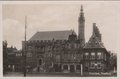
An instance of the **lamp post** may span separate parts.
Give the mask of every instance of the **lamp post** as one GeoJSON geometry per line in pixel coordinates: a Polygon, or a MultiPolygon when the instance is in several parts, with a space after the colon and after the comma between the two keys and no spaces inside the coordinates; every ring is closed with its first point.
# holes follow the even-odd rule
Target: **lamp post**
{"type": "Polygon", "coordinates": [[[25,35],[24,48],[24,77],[26,77],[26,51],[27,53],[26,46],[26,34],[27,22],[27,17],[25,15],[25,35]]]}
{"type": "Polygon", "coordinates": [[[25,40],[25,44],[24,55],[24,77],[26,77],[26,42],[25,40]]]}

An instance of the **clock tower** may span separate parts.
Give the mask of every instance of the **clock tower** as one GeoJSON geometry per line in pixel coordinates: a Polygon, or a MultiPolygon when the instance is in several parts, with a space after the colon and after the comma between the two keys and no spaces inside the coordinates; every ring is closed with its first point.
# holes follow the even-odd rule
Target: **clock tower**
{"type": "Polygon", "coordinates": [[[78,40],[80,40],[81,44],[84,45],[85,43],[85,33],[84,35],[85,27],[85,19],[83,10],[83,6],[81,6],[81,10],[78,20],[78,40]]]}

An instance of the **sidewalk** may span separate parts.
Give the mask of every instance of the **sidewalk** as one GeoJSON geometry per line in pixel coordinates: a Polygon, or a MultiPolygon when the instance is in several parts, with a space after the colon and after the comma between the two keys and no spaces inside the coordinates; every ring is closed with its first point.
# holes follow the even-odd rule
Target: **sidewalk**
{"type": "MultiPolygon", "coordinates": [[[[83,76],[80,75],[82,74],[78,73],[62,73],[58,72],[56,73],[27,73],[26,76],[27,77],[117,77],[117,75],[87,75],[87,74],[83,76]]],[[[8,72],[8,73],[3,76],[5,77],[24,77],[23,73],[17,72],[8,72]]]]}

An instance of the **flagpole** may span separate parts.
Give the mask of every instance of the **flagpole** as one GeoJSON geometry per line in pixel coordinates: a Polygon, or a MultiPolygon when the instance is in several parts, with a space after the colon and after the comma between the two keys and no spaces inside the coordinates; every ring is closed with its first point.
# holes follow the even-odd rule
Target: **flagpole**
{"type": "Polygon", "coordinates": [[[24,55],[24,77],[26,77],[26,51],[27,53],[26,48],[26,35],[27,23],[27,16],[25,16],[25,42],[24,46],[25,44],[24,55]]]}

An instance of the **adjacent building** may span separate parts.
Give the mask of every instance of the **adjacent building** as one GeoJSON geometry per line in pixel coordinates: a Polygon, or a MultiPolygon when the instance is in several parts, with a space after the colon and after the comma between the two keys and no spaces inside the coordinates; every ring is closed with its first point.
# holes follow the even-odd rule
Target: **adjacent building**
{"type": "Polygon", "coordinates": [[[7,60],[8,62],[7,55],[7,41],[3,41],[3,72],[4,74],[7,70],[7,60]]]}
{"type": "Polygon", "coordinates": [[[104,72],[108,71],[110,66],[109,65],[109,61],[110,55],[104,46],[101,39],[101,35],[98,28],[97,27],[95,23],[93,25],[93,33],[89,40],[85,45],[83,48],[84,52],[83,57],[84,72],[104,72]]]}
{"type": "Polygon", "coordinates": [[[10,46],[12,47],[8,47],[7,44],[8,46],[7,41],[3,41],[3,74],[5,74],[7,72],[20,72],[21,71],[22,73],[22,67],[23,69],[22,63],[23,65],[23,60],[22,51],[16,49],[16,47],[10,46]]]}

